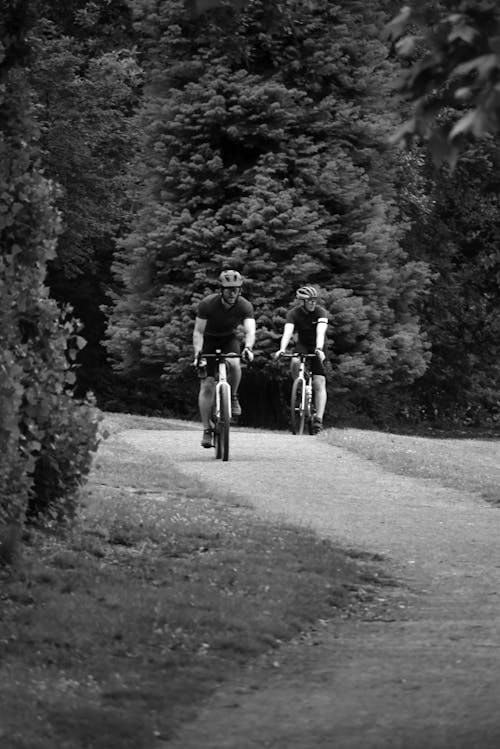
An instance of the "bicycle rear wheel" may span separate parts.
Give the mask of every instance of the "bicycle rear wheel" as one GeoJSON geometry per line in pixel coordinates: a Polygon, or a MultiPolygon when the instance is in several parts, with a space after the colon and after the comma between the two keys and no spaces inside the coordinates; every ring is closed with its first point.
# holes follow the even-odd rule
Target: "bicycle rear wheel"
{"type": "Polygon", "coordinates": [[[291,425],[292,434],[302,434],[304,429],[305,415],[304,407],[305,381],[301,378],[297,378],[293,383],[291,397],[290,411],[291,425]]]}

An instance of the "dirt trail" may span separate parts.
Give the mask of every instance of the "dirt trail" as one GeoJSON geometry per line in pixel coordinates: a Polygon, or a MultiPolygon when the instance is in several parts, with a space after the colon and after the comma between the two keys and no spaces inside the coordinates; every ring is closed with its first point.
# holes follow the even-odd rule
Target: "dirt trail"
{"type": "Polygon", "coordinates": [[[225,685],[203,709],[197,720],[166,746],[174,749],[484,749],[500,748],[500,575],[499,510],[475,496],[443,487],[433,481],[400,477],[317,438],[297,438],[287,434],[234,430],[230,462],[214,461],[213,452],[199,448],[199,430],[180,429],[166,432],[131,430],[121,435],[139,450],[163,452],[182,471],[252,504],[260,515],[281,518],[306,526],[342,545],[384,555],[386,570],[400,581],[403,600],[393,604],[391,614],[364,621],[340,620],[327,626],[313,645],[290,644],[280,651],[278,668],[265,664],[244,674],[239,682],[225,685]]]}

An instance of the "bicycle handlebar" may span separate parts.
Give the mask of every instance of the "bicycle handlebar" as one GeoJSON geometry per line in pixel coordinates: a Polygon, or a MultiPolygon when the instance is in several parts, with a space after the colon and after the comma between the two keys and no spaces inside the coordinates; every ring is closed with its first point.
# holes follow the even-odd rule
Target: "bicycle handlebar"
{"type": "Polygon", "coordinates": [[[241,358],[241,354],[229,353],[217,352],[215,353],[203,353],[199,355],[199,359],[217,358],[215,359],[236,358],[241,358]]]}
{"type": "Polygon", "coordinates": [[[290,358],[310,359],[314,359],[317,358],[317,354],[305,354],[300,352],[296,352],[294,353],[284,353],[279,356],[279,359],[290,358]]]}

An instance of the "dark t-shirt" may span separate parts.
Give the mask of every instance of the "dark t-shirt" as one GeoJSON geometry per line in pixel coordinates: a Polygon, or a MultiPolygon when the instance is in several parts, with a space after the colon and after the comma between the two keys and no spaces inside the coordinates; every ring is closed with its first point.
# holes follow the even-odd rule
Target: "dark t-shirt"
{"type": "Polygon", "coordinates": [[[207,321],[204,335],[209,336],[224,337],[231,336],[239,325],[247,318],[254,318],[254,312],[252,304],[245,297],[239,296],[233,307],[227,308],[223,305],[219,292],[206,297],[200,302],[197,312],[197,317],[207,321]]]}
{"type": "Polygon", "coordinates": [[[305,346],[309,350],[314,350],[316,346],[316,327],[319,321],[328,322],[328,314],[325,308],[317,305],[313,311],[307,311],[302,305],[294,307],[288,311],[285,322],[294,324],[295,328],[294,332],[297,334],[298,342],[305,346]]]}

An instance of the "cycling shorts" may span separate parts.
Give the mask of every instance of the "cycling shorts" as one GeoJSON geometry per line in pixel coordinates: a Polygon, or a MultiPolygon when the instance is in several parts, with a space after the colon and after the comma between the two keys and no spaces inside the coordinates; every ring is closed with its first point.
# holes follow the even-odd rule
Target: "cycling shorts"
{"type": "MultiPolygon", "coordinates": [[[[213,354],[218,349],[225,353],[229,353],[240,354],[241,350],[240,343],[236,335],[232,334],[231,336],[220,337],[205,335],[203,345],[202,354],[213,354]]],[[[214,377],[215,375],[217,365],[214,359],[207,359],[207,376],[214,377]]]]}
{"type": "MultiPolygon", "coordinates": [[[[326,377],[326,370],[325,366],[326,358],[323,363],[317,356],[313,359],[307,360],[308,367],[313,375],[321,375],[326,377]]],[[[314,348],[307,347],[299,342],[296,343],[295,350],[300,353],[311,354],[316,353],[314,348]]]]}

